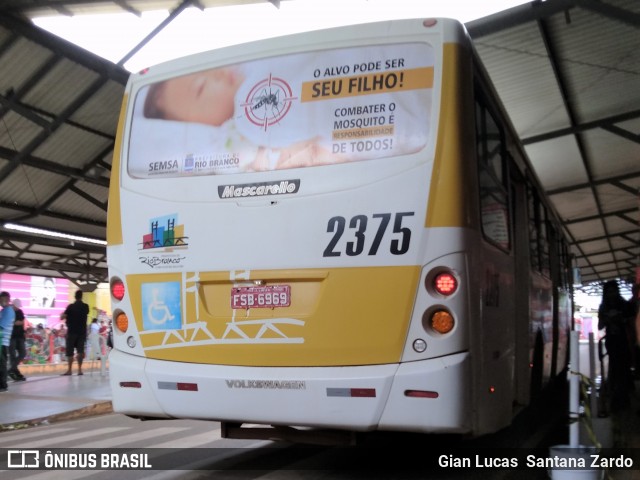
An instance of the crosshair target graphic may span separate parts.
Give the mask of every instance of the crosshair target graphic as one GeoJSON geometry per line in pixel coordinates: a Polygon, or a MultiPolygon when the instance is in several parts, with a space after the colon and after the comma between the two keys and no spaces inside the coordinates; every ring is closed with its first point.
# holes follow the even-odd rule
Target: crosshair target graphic
{"type": "Polygon", "coordinates": [[[268,127],[277,123],[284,118],[289,111],[292,105],[292,101],[296,99],[290,86],[286,81],[280,78],[269,75],[269,77],[257,83],[249,92],[245,101],[241,106],[244,107],[245,114],[250,122],[262,128],[266,131],[268,127]]]}

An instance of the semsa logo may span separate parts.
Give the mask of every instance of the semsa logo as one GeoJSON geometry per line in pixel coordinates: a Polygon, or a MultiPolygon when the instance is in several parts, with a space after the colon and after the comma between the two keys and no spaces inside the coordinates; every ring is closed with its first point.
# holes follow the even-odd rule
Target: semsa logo
{"type": "Polygon", "coordinates": [[[288,180],[235,185],[222,185],[218,186],[219,198],[239,198],[261,196],[289,194],[293,194],[298,192],[300,187],[300,179],[288,180]]]}
{"type": "Polygon", "coordinates": [[[176,171],[180,168],[177,160],[168,160],[166,161],[160,161],[152,162],[148,164],[148,174],[152,175],[154,174],[158,174],[176,171]]]}

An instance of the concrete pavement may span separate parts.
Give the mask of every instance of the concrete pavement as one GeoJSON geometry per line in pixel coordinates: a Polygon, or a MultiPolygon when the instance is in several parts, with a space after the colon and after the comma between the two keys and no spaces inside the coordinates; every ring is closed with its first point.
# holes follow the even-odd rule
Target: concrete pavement
{"type": "Polygon", "coordinates": [[[19,382],[9,379],[7,392],[0,393],[0,430],[15,428],[21,425],[36,425],[47,421],[51,422],[82,416],[111,413],[111,392],[107,368],[102,375],[100,361],[90,362],[83,364],[84,375],[77,376],[77,366],[74,362],[74,374],[70,376],[61,376],[66,370],[66,364],[48,365],[21,365],[20,370],[28,380],[19,382]]]}

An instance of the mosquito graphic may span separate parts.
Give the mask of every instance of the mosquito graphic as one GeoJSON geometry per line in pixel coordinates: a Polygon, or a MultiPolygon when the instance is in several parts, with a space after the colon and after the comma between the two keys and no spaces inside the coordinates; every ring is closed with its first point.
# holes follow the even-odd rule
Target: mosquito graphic
{"type": "Polygon", "coordinates": [[[268,94],[266,89],[264,89],[258,97],[258,102],[253,106],[253,110],[256,110],[266,105],[271,107],[279,113],[280,111],[278,107],[280,104],[279,96],[280,92],[272,93],[270,91],[268,94]]]}

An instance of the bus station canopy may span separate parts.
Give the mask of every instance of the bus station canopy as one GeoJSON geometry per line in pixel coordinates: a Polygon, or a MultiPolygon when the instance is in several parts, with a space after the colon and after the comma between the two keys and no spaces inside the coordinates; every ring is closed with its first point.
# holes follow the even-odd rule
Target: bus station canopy
{"type": "MultiPolygon", "coordinates": [[[[640,262],[640,3],[636,0],[537,0],[465,24],[536,172],[564,228],[584,286],[596,286],[611,278],[634,282],[640,262]]],[[[63,277],[88,290],[107,280],[106,247],[100,243],[89,243],[74,238],[61,239],[10,229],[12,223],[105,241],[108,186],[119,109],[129,72],[120,64],[112,63],[35,26],[30,20],[38,16],[127,11],[137,14],[145,10],[164,8],[172,13],[152,34],[157,34],[185,9],[261,2],[257,0],[112,0],[2,0],[0,10],[0,272],[63,277]]],[[[280,0],[270,0],[276,9],[280,0]]]]}

